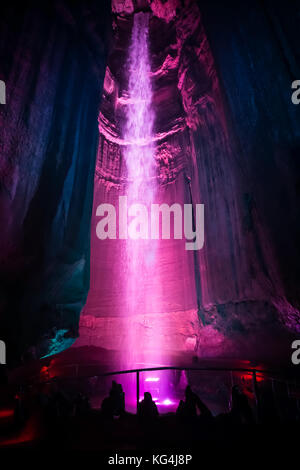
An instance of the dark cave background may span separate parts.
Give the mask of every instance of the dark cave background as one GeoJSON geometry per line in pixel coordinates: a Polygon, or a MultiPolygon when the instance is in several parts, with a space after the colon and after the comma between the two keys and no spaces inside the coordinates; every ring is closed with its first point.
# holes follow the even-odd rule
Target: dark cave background
{"type": "MultiPolygon", "coordinates": [[[[66,348],[78,334],[79,317],[86,300],[89,287],[90,223],[93,195],[93,182],[98,139],[98,117],[104,73],[108,55],[113,46],[111,2],[55,0],[47,3],[24,1],[21,6],[15,1],[0,7],[0,78],[7,83],[7,104],[0,107],[0,215],[1,221],[0,250],[0,338],[6,341],[9,365],[17,364],[34,345],[38,357],[46,354],[57,331],[64,331],[66,348]]],[[[198,2],[203,24],[214,59],[217,76],[220,84],[235,165],[241,175],[243,228],[254,240],[256,256],[267,281],[266,289],[278,290],[277,308],[283,327],[292,334],[300,330],[299,311],[300,254],[298,241],[300,234],[299,205],[300,181],[299,162],[300,132],[300,107],[291,103],[291,82],[300,78],[299,41],[300,1],[254,1],[198,2]],[[274,275],[263,254],[262,243],[269,247],[277,269],[274,275]]],[[[222,330],[226,335],[228,308],[220,306],[218,312],[222,330]]],[[[184,45],[191,57],[194,45],[192,39],[184,45]]],[[[195,83],[200,79],[190,60],[195,83]]],[[[156,0],[158,10],[170,3],[156,0]]],[[[135,8],[144,8],[146,2],[133,2],[135,8]]],[[[204,323],[211,321],[204,310],[201,315],[204,323]]],[[[190,2],[178,2],[177,8],[185,8],[190,2]]],[[[223,283],[222,278],[216,278],[215,283],[223,283]]]]}

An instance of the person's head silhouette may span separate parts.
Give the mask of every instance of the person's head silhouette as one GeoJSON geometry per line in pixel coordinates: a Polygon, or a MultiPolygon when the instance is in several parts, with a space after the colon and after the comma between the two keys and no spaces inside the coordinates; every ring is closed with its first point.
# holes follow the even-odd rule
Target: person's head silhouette
{"type": "Polygon", "coordinates": [[[150,392],[145,392],[144,395],[144,401],[147,402],[152,402],[152,396],[150,392]]]}
{"type": "Polygon", "coordinates": [[[193,393],[191,387],[188,385],[185,390],[185,394],[186,400],[188,400],[192,398],[193,393]]]}

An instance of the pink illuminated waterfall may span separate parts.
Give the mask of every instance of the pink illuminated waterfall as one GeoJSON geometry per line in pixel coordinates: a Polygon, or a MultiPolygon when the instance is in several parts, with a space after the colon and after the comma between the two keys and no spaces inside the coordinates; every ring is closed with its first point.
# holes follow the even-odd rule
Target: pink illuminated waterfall
{"type": "MultiPolygon", "coordinates": [[[[127,65],[128,75],[128,91],[126,113],[126,122],[124,127],[123,136],[126,143],[123,152],[127,170],[127,191],[128,204],[139,209],[141,204],[149,209],[154,200],[156,192],[155,163],[155,149],[153,141],[153,127],[154,117],[152,107],[151,72],[148,39],[148,14],[139,13],[134,16],[134,21],[127,65]]],[[[158,296],[149,287],[155,276],[156,254],[156,241],[147,239],[146,233],[141,233],[137,240],[128,239],[126,244],[125,263],[125,277],[127,296],[127,308],[124,313],[129,316],[131,325],[127,334],[128,342],[127,346],[128,352],[127,363],[132,366],[142,361],[150,362],[157,358],[160,349],[159,344],[159,332],[151,325],[152,332],[142,344],[140,339],[139,328],[147,328],[148,318],[140,319],[146,313],[154,313],[157,309],[155,303],[158,296]]],[[[160,288],[157,282],[156,290],[160,288]]]]}
{"type": "Polygon", "coordinates": [[[153,181],[154,175],[154,163],[153,124],[154,118],[152,110],[152,94],[150,76],[151,70],[149,57],[148,34],[148,14],[143,13],[139,13],[134,16],[134,21],[130,46],[127,64],[129,76],[128,83],[128,103],[126,115],[126,122],[124,132],[124,139],[128,144],[125,149],[124,154],[128,175],[128,199],[137,200],[143,196],[143,202],[151,201],[155,190],[153,181]]]}

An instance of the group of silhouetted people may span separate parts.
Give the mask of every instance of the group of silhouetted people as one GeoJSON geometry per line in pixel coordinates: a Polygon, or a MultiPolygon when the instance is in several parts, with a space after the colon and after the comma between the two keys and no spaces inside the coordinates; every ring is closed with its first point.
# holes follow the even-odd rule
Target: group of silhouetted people
{"type": "MultiPolygon", "coordinates": [[[[256,422],[276,423],[280,417],[276,412],[276,408],[269,395],[264,394],[264,390],[261,391],[257,406],[253,412],[246,394],[236,385],[232,387],[229,411],[218,415],[214,418],[212,412],[190,385],[185,388],[185,397],[180,401],[176,411],[176,418],[179,423],[193,424],[198,425],[200,422],[204,429],[212,423],[227,423],[235,427],[241,425],[250,425],[256,422]]],[[[90,403],[86,395],[81,392],[74,394],[65,393],[56,383],[45,385],[40,385],[34,388],[30,388],[26,391],[21,388],[15,396],[14,405],[14,415],[16,424],[22,425],[33,412],[39,413],[46,425],[54,423],[58,420],[68,420],[72,417],[87,416],[91,411],[90,403]]],[[[116,417],[130,416],[125,412],[125,394],[121,384],[113,381],[108,395],[103,401],[101,407],[101,414],[104,420],[112,420],[116,417]]],[[[140,424],[150,428],[158,422],[159,413],[158,408],[149,391],[145,391],[143,400],[138,403],[137,417],[140,424]]],[[[290,415],[296,414],[291,410],[290,415]]]]}
{"type": "MultiPolygon", "coordinates": [[[[138,403],[137,416],[126,412],[124,391],[121,385],[113,380],[108,396],[102,401],[101,410],[92,410],[87,395],[81,391],[74,391],[54,382],[25,387],[20,387],[6,398],[14,407],[11,428],[17,433],[21,433],[28,421],[35,433],[31,440],[39,439],[69,445],[81,430],[83,434],[86,426],[99,431],[103,442],[111,442],[122,434],[127,439],[127,429],[131,446],[140,441],[146,446],[165,438],[179,442],[181,438],[187,442],[197,442],[203,439],[214,439],[222,441],[224,437],[239,437],[248,433],[253,436],[254,423],[265,424],[274,430],[279,422],[299,424],[300,416],[298,401],[291,395],[288,402],[279,403],[280,396],[274,396],[272,385],[263,383],[255,392],[249,390],[249,400],[247,389],[234,385],[231,391],[227,411],[214,416],[207,405],[191,386],[185,387],[185,396],[179,403],[175,414],[171,412],[159,418],[159,405],[152,397],[150,392],[146,391],[142,400],[138,403]],[[256,406],[252,407],[251,399],[255,399],[256,406]],[[113,418],[121,418],[115,422],[113,418]]],[[[216,398],[212,396],[212,401],[216,398]]]]}
{"type": "MultiPolygon", "coordinates": [[[[192,389],[189,385],[185,390],[185,399],[180,401],[175,415],[181,420],[189,420],[197,418],[198,415],[203,419],[211,420],[213,417],[212,413],[208,407],[192,389]]],[[[229,415],[233,423],[249,424],[254,422],[254,416],[246,395],[236,385],[232,387],[231,408],[229,415]]],[[[103,417],[111,419],[125,414],[125,395],[121,385],[113,381],[108,397],[104,398],[102,403],[101,410],[103,417]]],[[[143,400],[139,402],[138,406],[137,415],[140,422],[147,423],[154,422],[159,415],[158,409],[156,404],[152,397],[150,392],[145,392],[143,400]]]]}
{"type": "MultiPolygon", "coordinates": [[[[180,417],[185,418],[189,418],[197,416],[198,412],[203,416],[208,417],[212,417],[212,413],[196,393],[192,391],[191,387],[187,385],[185,392],[185,400],[180,401],[176,414],[180,417]]],[[[125,414],[125,395],[121,385],[113,381],[112,386],[109,392],[109,396],[104,399],[101,406],[102,415],[106,418],[111,418],[125,414]]],[[[143,400],[139,402],[137,413],[140,422],[150,422],[155,420],[159,415],[157,406],[150,392],[145,392],[143,400]]]]}
{"type": "MultiPolygon", "coordinates": [[[[122,385],[112,381],[112,385],[109,392],[109,396],[104,399],[101,406],[101,413],[104,418],[111,419],[115,417],[119,417],[125,414],[125,394],[122,388],[122,385]]],[[[138,417],[141,422],[149,422],[154,420],[159,415],[157,407],[153,400],[150,392],[144,392],[144,399],[139,403],[137,413],[138,417]]]]}

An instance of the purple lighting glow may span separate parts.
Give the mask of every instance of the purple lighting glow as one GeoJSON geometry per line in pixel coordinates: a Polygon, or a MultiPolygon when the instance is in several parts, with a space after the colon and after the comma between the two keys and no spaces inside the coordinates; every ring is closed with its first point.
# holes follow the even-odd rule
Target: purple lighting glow
{"type": "MultiPolygon", "coordinates": [[[[153,132],[154,117],[152,107],[152,101],[151,72],[148,39],[148,28],[149,16],[145,13],[135,13],[127,63],[129,72],[126,102],[126,119],[123,131],[123,137],[126,144],[123,149],[123,153],[127,171],[126,195],[128,199],[128,204],[135,206],[138,212],[140,205],[149,208],[154,201],[157,190],[155,167],[155,150],[153,132]]],[[[126,249],[123,255],[125,263],[124,274],[126,297],[126,305],[122,313],[132,319],[138,314],[152,313],[158,310],[157,299],[157,291],[161,288],[160,283],[156,283],[155,292],[146,287],[155,279],[157,259],[157,240],[143,240],[141,236],[134,240],[126,239],[126,249]]],[[[152,335],[142,342],[136,323],[133,319],[127,332],[127,364],[131,367],[135,367],[139,357],[142,353],[149,365],[160,352],[160,341],[159,324],[155,325],[152,335]]],[[[145,315],[144,321],[147,326],[148,319],[145,315]]],[[[136,216],[132,212],[130,216],[136,216]]]]}
{"type": "Polygon", "coordinates": [[[170,406],[174,404],[174,402],[167,398],[168,399],[164,399],[161,404],[166,406],[170,406]]]}
{"type": "Polygon", "coordinates": [[[145,382],[158,382],[160,379],[157,377],[149,377],[145,379],[145,382]]]}
{"type": "Polygon", "coordinates": [[[144,13],[139,13],[134,15],[134,21],[128,60],[129,75],[128,88],[128,97],[126,111],[126,121],[124,135],[124,139],[128,144],[125,148],[124,154],[127,168],[129,185],[128,184],[127,195],[129,200],[137,202],[153,202],[154,190],[155,185],[149,181],[155,176],[154,167],[155,162],[154,158],[153,127],[154,118],[152,108],[152,93],[150,77],[151,70],[150,65],[148,38],[148,15],[144,13]]]}

